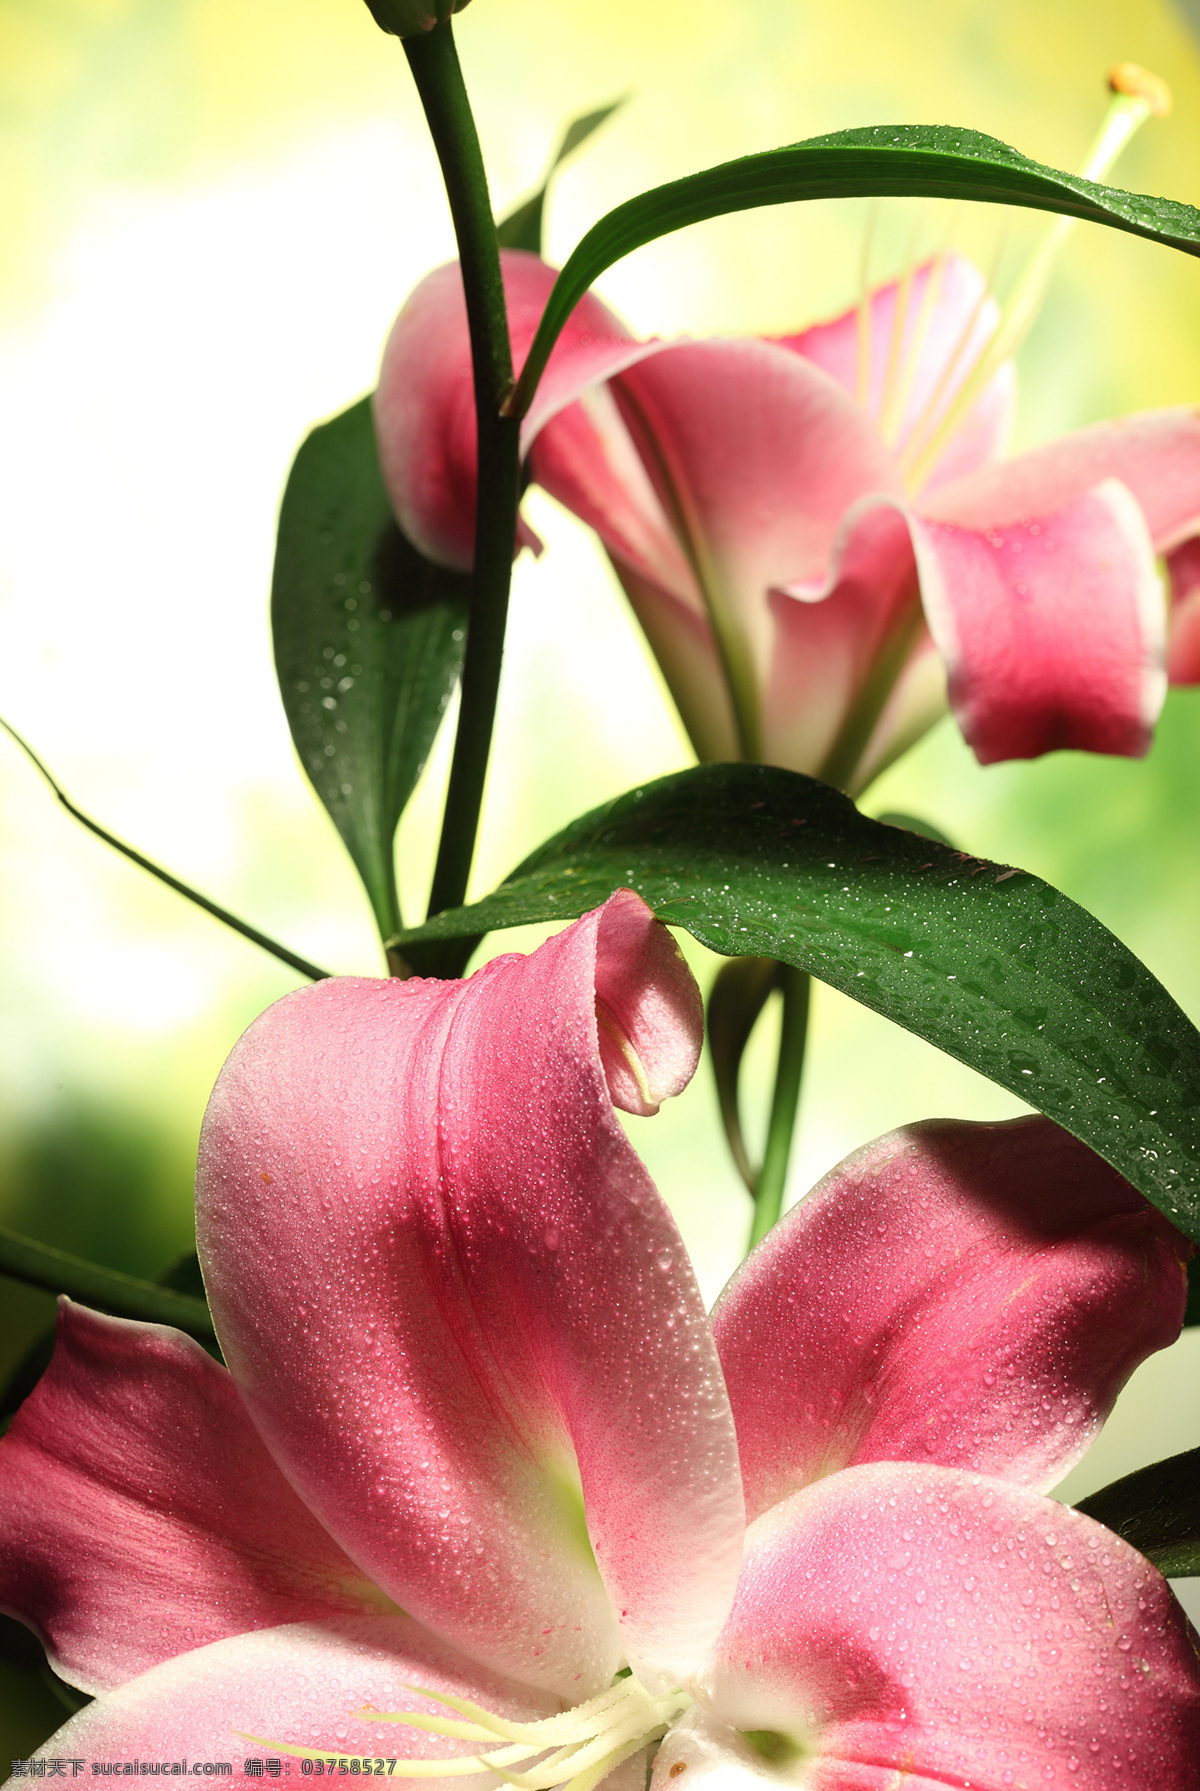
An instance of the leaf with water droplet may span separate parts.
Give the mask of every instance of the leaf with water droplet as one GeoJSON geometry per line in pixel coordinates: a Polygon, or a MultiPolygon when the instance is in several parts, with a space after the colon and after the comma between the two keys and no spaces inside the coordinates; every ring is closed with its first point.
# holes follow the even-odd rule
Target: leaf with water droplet
{"type": "Polygon", "coordinates": [[[1183,1577],[1200,1575],[1200,1449],[1193,1449],[1132,1473],[1078,1503],[1078,1509],[1114,1531],[1149,1558],[1163,1574],[1183,1577]]]}
{"type": "Polygon", "coordinates": [[[1102,924],[1056,889],[1028,873],[965,875],[962,853],[861,815],[848,798],[826,784],[772,766],[710,765],[658,780],[582,817],[533,853],[489,898],[443,914],[401,936],[401,950],[419,959],[436,950],[439,974],[458,974],[478,936],[493,929],[578,915],[602,903],[619,886],[635,888],[660,917],[727,957],[773,957],[815,975],[966,1063],[1060,1123],[1107,1160],[1186,1232],[1200,1239],[1200,1034],[1158,980],[1102,924]]]}
{"type": "Polygon", "coordinates": [[[1118,190],[1038,164],[995,138],[974,131],[940,126],[859,127],[725,162],[638,195],[606,214],[586,233],[561,269],[525,364],[511,409],[524,415],[560,331],[584,292],[613,264],[636,249],[686,226],[741,210],[811,199],[852,196],[931,196],[1034,208],[1096,221],[1200,256],[1200,210],[1179,202],[1118,190]]]}
{"type": "Polygon", "coordinates": [[[338,829],[365,885],[383,940],[401,926],[393,853],[396,827],[420,774],[461,669],[466,627],[468,579],[425,561],[396,526],[380,477],[369,399],[364,399],[308,435],[291,470],[281,507],[272,593],[272,620],[276,669],[287,717],[300,762],[338,829]],[[344,673],[332,690],[331,668],[344,673]]]}

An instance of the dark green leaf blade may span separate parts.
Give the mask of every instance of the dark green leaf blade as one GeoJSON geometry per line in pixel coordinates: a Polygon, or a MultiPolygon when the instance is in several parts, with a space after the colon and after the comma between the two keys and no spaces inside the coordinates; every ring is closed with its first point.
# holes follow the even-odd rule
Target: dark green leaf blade
{"type": "Polygon", "coordinates": [[[1080,1502],[1076,1508],[1117,1533],[1154,1563],[1163,1574],[1183,1577],[1200,1575],[1200,1449],[1193,1449],[1126,1476],[1080,1502]]]}
{"type": "Polygon", "coordinates": [[[750,1160],[741,1123],[739,1091],[741,1065],[752,1033],[771,995],[780,987],[781,965],[773,958],[743,957],[730,960],[720,967],[710,992],[706,1013],[706,1035],[712,1063],[722,1124],[734,1163],[749,1193],[754,1196],[760,1173],[750,1160]]]}
{"type": "Polygon", "coordinates": [[[53,1293],[65,1293],[75,1299],[119,1316],[172,1325],[207,1343],[216,1335],[205,1299],[108,1268],[40,1243],[6,1227],[0,1227],[0,1274],[53,1293]]]}
{"type": "Polygon", "coordinates": [[[933,823],[905,812],[890,811],[883,813],[877,817],[883,823],[906,830],[944,845],[953,846],[954,842],[933,823]]]}
{"type": "Polygon", "coordinates": [[[272,595],[272,616],[276,669],[287,718],[301,763],[337,827],[366,887],[382,937],[385,941],[400,925],[393,852],[396,825],[420,774],[462,666],[469,578],[433,565],[418,554],[394,523],[379,471],[368,398],[310,433],[293,464],[281,507],[272,595]]]}
{"type": "Polygon", "coordinates": [[[707,219],[750,208],[818,198],[858,196],[931,196],[1043,209],[1106,224],[1194,254],[1200,254],[1200,211],[1178,202],[1124,192],[1040,165],[998,140],[971,130],[940,126],[884,126],[839,132],[728,162],[650,190],[617,206],[587,232],[566,262],[555,285],[510,407],[513,414],[524,415],[560,329],[583,294],[606,269],[635,249],[672,232],[707,219]]]}
{"type": "Polygon", "coordinates": [[[401,941],[470,939],[494,928],[580,915],[623,885],[637,890],[661,918],[726,956],[772,956],[807,971],[936,1045],[1048,1114],[1095,1149],[1192,1236],[1200,1237],[1200,1035],[1160,983],[1103,925],[1054,888],[1027,873],[978,859],[861,815],[841,792],[795,772],[741,764],[704,766],[657,781],[581,818],[530,856],[495,893],[477,904],[447,912],[403,936],[401,941]]]}
{"type": "Polygon", "coordinates": [[[558,168],[625,102],[622,98],[577,118],[569,123],[551,160],[540,188],[496,225],[499,247],[522,249],[541,255],[543,245],[543,227],[545,203],[551,181],[558,168]]]}

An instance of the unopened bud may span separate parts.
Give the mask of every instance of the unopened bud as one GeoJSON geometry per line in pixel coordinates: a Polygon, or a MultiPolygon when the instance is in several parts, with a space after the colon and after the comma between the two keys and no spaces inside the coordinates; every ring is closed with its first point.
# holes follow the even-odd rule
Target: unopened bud
{"type": "Polygon", "coordinates": [[[1172,95],[1167,83],[1156,75],[1134,63],[1122,63],[1114,66],[1109,72],[1108,83],[1111,92],[1141,100],[1153,116],[1166,117],[1172,109],[1172,95]]]}
{"type": "Polygon", "coordinates": [[[469,0],[365,0],[370,12],[382,30],[399,37],[413,36],[430,30],[466,5],[469,0]]]}

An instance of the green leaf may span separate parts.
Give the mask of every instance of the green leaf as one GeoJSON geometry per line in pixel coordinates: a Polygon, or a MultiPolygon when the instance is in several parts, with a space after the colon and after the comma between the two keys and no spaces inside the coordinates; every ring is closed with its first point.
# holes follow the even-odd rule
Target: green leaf
{"type": "Polygon", "coordinates": [[[92,1697],[58,1677],[49,1666],[44,1649],[34,1634],[19,1620],[6,1614],[0,1614],[0,1661],[31,1683],[29,1689],[35,1706],[43,1701],[39,1693],[51,1692],[57,1703],[51,1706],[50,1721],[53,1727],[61,1727],[63,1710],[73,1714],[91,1702],[92,1697]]]}
{"type": "Polygon", "coordinates": [[[1193,1449],[1128,1475],[1079,1503],[1077,1509],[1114,1531],[1151,1560],[1164,1575],[1189,1576],[1200,1575],[1200,1449],[1193,1449]]]}
{"type": "Polygon", "coordinates": [[[471,939],[491,929],[580,915],[623,885],[637,890],[660,917],[723,955],[774,957],[807,971],[936,1045],[1049,1115],[1092,1147],[1192,1236],[1200,1237],[1200,1034],[1152,974],[1098,921],[1036,876],[967,855],[860,815],[846,796],[815,780],[773,767],[713,764],[659,780],[581,818],[536,851],[489,898],[442,914],[402,936],[401,944],[471,939]]]}
{"type": "Polygon", "coordinates": [[[941,126],[883,126],[844,131],[724,163],[638,195],[608,213],[586,233],[565,264],[554,287],[509,409],[516,416],[526,411],[558,334],[579,299],[604,271],[630,252],[678,229],[735,211],[816,198],[883,195],[944,197],[1042,209],[1105,224],[1200,255],[1200,210],[1177,202],[1124,192],[1040,165],[994,138],[970,130],[941,126]]]}
{"type": "Polygon", "coordinates": [[[6,1429],[19,1407],[30,1394],[49,1366],[56,1340],[56,1326],[52,1323],[29,1344],[12,1369],[0,1395],[0,1427],[6,1429]]]}
{"type": "Polygon", "coordinates": [[[157,1278],[157,1284],[192,1296],[201,1300],[206,1300],[206,1291],[197,1252],[193,1249],[184,1253],[168,1266],[157,1278]]]}
{"type": "Polygon", "coordinates": [[[741,1063],[755,1026],[772,993],[780,987],[781,965],[775,958],[749,956],[729,960],[719,969],[709,996],[706,1015],[706,1035],[712,1061],[722,1124],[734,1163],[749,1193],[754,1195],[760,1171],[750,1160],[742,1128],[739,1093],[741,1063]]]}
{"type": "Polygon", "coordinates": [[[954,843],[933,823],[905,812],[889,811],[878,816],[879,821],[897,828],[901,828],[920,836],[951,847],[954,843]]]}
{"type": "Polygon", "coordinates": [[[303,767],[341,835],[365,885],[383,940],[401,925],[394,862],[394,832],[428,755],[438,726],[462,668],[469,578],[432,565],[411,546],[394,522],[379,472],[369,398],[310,433],[293,464],[281,506],[272,596],[272,621],[277,674],[291,733],[303,767]]]}
{"type": "Polygon", "coordinates": [[[94,835],[152,876],[224,924],[311,979],[322,980],[329,974],[209,899],[111,833],[73,803],[39,756],[10,723],[0,716],[0,729],[9,735],[40,773],[64,809],[94,835]]]}
{"type": "Polygon", "coordinates": [[[177,1326],[206,1345],[216,1336],[206,1301],[166,1286],[124,1274],[32,1240],[5,1227],[0,1227],[0,1274],[53,1293],[61,1293],[118,1316],[177,1326]]]}
{"type": "Polygon", "coordinates": [[[544,208],[551,179],[561,164],[571,155],[625,102],[622,98],[604,107],[574,119],[567,127],[548,167],[541,186],[535,194],[516,208],[497,224],[497,235],[500,247],[522,249],[541,255],[542,251],[544,208]]]}

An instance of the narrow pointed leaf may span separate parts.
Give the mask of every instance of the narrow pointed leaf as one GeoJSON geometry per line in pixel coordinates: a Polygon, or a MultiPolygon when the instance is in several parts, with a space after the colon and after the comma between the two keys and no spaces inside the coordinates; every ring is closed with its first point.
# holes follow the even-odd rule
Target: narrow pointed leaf
{"type": "Polygon", "coordinates": [[[556,338],[579,298],[609,266],[634,250],[678,229],[724,214],[757,207],[818,198],[881,195],[942,197],[1037,208],[1101,223],[1200,255],[1200,211],[1178,202],[1124,192],[1037,164],[998,140],[971,130],[942,126],[884,126],[845,131],[737,159],[647,191],[612,210],[587,232],[567,261],[554,288],[510,407],[517,416],[527,409],[556,338]]]}
{"type": "Polygon", "coordinates": [[[543,226],[545,202],[551,181],[559,166],[594,133],[625,101],[619,100],[572,120],[566,128],[538,191],[497,224],[497,234],[500,247],[522,249],[538,254],[542,253],[543,226]]]}
{"type": "Polygon", "coordinates": [[[1132,1473],[1080,1502],[1077,1509],[1113,1530],[1150,1559],[1165,1576],[1200,1576],[1200,1449],[1194,1449],[1132,1473]]]}
{"type": "Polygon", "coordinates": [[[293,464],[281,507],[272,596],[272,615],[276,668],[288,721],[300,761],[343,838],[364,883],[384,940],[400,925],[392,849],[397,823],[420,774],[461,669],[467,610],[467,577],[433,565],[418,554],[395,525],[379,472],[368,398],[310,433],[293,464]]]}
{"type": "Polygon", "coordinates": [[[1156,978],[1101,923],[1043,880],[867,818],[839,791],[796,773],[765,766],[712,764],[659,780],[585,816],[540,847],[485,901],[444,913],[401,937],[410,961],[427,941],[467,941],[497,927],[578,916],[624,885],[639,892],[663,922],[682,927],[717,953],[776,957],[816,976],[938,1046],[1049,1115],[1092,1147],[1192,1236],[1200,1237],[1200,1034],[1156,978]]]}
{"type": "Polygon", "coordinates": [[[759,1171],[750,1161],[741,1121],[739,1090],[741,1064],[752,1033],[772,993],[780,986],[781,964],[773,958],[745,957],[730,960],[720,968],[710,993],[706,1014],[706,1035],[712,1062],[723,1129],[738,1172],[752,1196],[756,1190],[759,1171]]]}
{"type": "Polygon", "coordinates": [[[0,1274],[53,1293],[63,1293],[112,1315],[177,1326],[203,1343],[211,1343],[215,1334],[205,1299],[113,1270],[32,1240],[5,1227],[0,1227],[0,1274]]]}

